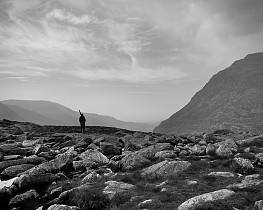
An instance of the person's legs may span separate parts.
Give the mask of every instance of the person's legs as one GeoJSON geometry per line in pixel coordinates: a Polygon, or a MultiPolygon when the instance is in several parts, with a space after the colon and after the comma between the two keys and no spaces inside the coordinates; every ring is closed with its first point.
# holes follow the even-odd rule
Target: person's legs
{"type": "Polygon", "coordinates": [[[83,133],[85,133],[85,121],[83,124],[83,133]]]}

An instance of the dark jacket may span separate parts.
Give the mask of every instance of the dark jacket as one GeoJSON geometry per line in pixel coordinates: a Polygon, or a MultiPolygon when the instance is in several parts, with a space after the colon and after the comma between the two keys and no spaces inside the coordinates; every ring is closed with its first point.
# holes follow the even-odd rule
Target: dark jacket
{"type": "Polygon", "coordinates": [[[85,123],[86,120],[83,114],[79,117],[79,122],[81,123],[85,123]]]}

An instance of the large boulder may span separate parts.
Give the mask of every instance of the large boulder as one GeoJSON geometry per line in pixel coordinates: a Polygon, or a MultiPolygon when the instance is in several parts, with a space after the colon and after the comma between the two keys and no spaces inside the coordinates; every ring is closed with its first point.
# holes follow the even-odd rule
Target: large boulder
{"type": "Polygon", "coordinates": [[[15,143],[11,144],[4,144],[0,145],[0,152],[1,152],[6,155],[24,155],[28,153],[30,150],[31,152],[31,148],[22,148],[22,144],[20,143],[15,143]]]}
{"type": "Polygon", "coordinates": [[[15,177],[19,174],[29,169],[34,167],[36,165],[30,164],[19,164],[21,165],[17,165],[11,166],[2,171],[1,175],[1,179],[3,180],[5,179],[9,179],[15,177]]]}
{"type": "Polygon", "coordinates": [[[107,155],[120,155],[122,151],[121,148],[118,147],[113,144],[106,142],[100,142],[100,150],[102,154],[107,155]]]}
{"type": "Polygon", "coordinates": [[[101,153],[101,152],[88,149],[89,150],[87,150],[79,155],[80,159],[82,159],[85,165],[88,166],[99,166],[107,164],[109,161],[109,160],[106,156],[101,153]]]}
{"type": "Polygon", "coordinates": [[[39,139],[35,140],[25,140],[22,142],[22,146],[25,147],[32,147],[37,145],[38,144],[42,144],[43,142],[43,140],[42,139],[39,139]]]}
{"type": "Polygon", "coordinates": [[[35,155],[37,155],[42,152],[48,152],[51,150],[45,145],[41,144],[37,144],[34,149],[35,150],[33,150],[35,155]]]}
{"type": "Polygon", "coordinates": [[[128,154],[120,160],[123,169],[126,170],[133,170],[138,169],[144,166],[146,166],[150,164],[150,161],[139,154],[137,153],[132,153],[128,154]]]}
{"type": "Polygon", "coordinates": [[[153,165],[142,170],[142,174],[143,176],[158,177],[167,177],[175,175],[187,169],[191,166],[191,163],[187,161],[168,161],[166,160],[159,163],[153,165]]]}
{"type": "Polygon", "coordinates": [[[253,146],[262,147],[263,145],[263,135],[261,135],[259,136],[251,137],[249,138],[237,141],[237,144],[241,147],[248,147],[253,146]]]}
{"type": "Polygon", "coordinates": [[[254,167],[250,160],[242,158],[234,158],[232,162],[231,167],[236,173],[245,174],[252,174],[254,171],[254,167]]]}
{"type": "Polygon", "coordinates": [[[38,204],[39,200],[38,200],[40,196],[39,195],[36,191],[32,189],[32,190],[26,192],[15,196],[15,197],[11,199],[9,203],[9,207],[12,209],[13,208],[18,207],[22,209],[34,210],[35,209],[39,206],[38,204]]]}
{"type": "Polygon", "coordinates": [[[227,188],[235,191],[242,190],[251,191],[255,192],[258,191],[262,191],[263,184],[263,180],[260,179],[260,175],[258,174],[252,174],[254,175],[249,175],[245,177],[245,179],[240,182],[242,183],[230,184],[227,188]]]}
{"type": "Polygon", "coordinates": [[[226,199],[235,194],[235,192],[227,189],[222,189],[220,190],[203,194],[189,199],[183,203],[178,207],[178,210],[187,210],[202,209],[203,206],[206,206],[207,209],[207,205],[210,202],[226,199]]]}
{"type": "Polygon", "coordinates": [[[115,194],[117,193],[121,193],[132,189],[136,187],[134,185],[122,182],[112,181],[108,181],[104,183],[106,184],[106,186],[103,191],[104,194],[108,195],[109,199],[112,199],[115,194]]]}
{"type": "Polygon", "coordinates": [[[169,143],[157,143],[157,144],[149,146],[139,150],[140,151],[137,151],[138,154],[146,158],[147,159],[151,160],[154,159],[156,153],[161,151],[168,150],[174,150],[174,146],[169,143]]]}
{"type": "Polygon", "coordinates": [[[19,165],[24,164],[36,164],[36,165],[41,163],[46,160],[43,158],[37,157],[37,156],[35,157],[30,157],[16,160],[12,160],[4,161],[0,162],[0,171],[1,171],[11,166],[19,165]]]}
{"type": "Polygon", "coordinates": [[[49,210],[81,210],[81,209],[75,206],[62,205],[56,204],[51,205],[48,209],[49,210]]]}

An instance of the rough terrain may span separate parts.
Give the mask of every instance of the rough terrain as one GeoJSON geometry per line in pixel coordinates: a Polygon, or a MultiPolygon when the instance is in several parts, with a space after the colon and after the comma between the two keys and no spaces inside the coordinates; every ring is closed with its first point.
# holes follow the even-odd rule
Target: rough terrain
{"type": "Polygon", "coordinates": [[[17,177],[11,186],[2,188],[0,192],[1,209],[36,209],[40,207],[51,210],[78,209],[170,209],[188,210],[205,209],[262,209],[263,203],[263,172],[262,168],[263,160],[263,135],[246,132],[235,133],[226,129],[218,130],[208,133],[189,135],[166,135],[155,133],[146,133],[106,127],[87,127],[85,135],[80,134],[78,126],[42,126],[30,123],[22,123],[3,119],[0,123],[0,168],[1,180],[7,180],[17,177]]]}

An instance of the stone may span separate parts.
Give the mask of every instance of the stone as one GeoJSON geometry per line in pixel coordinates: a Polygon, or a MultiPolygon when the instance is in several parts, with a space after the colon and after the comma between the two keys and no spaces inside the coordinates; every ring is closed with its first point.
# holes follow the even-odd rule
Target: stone
{"type": "Polygon", "coordinates": [[[49,210],[81,210],[81,209],[75,206],[62,205],[56,204],[51,205],[48,209],[49,210]]]}
{"type": "Polygon", "coordinates": [[[245,179],[240,182],[242,183],[231,184],[228,186],[227,187],[227,188],[235,191],[240,190],[244,190],[256,192],[257,191],[261,191],[263,186],[263,180],[260,179],[260,175],[258,174],[252,174],[254,175],[249,175],[244,178],[245,179]]]}
{"type": "Polygon", "coordinates": [[[0,152],[0,160],[1,162],[4,158],[4,155],[0,152]]]}
{"type": "Polygon", "coordinates": [[[172,159],[176,157],[177,156],[174,152],[173,150],[163,150],[165,151],[160,151],[155,154],[155,158],[160,159],[172,158],[172,159]]]}
{"type": "Polygon", "coordinates": [[[211,156],[215,156],[216,154],[216,146],[214,145],[215,144],[209,143],[206,148],[206,154],[211,156]]]}
{"type": "Polygon", "coordinates": [[[191,146],[190,149],[191,154],[196,155],[204,155],[205,153],[203,149],[199,144],[195,144],[192,148],[191,146]]]}
{"type": "Polygon", "coordinates": [[[136,187],[134,185],[122,182],[112,181],[108,181],[104,183],[106,184],[106,186],[103,191],[104,194],[108,195],[109,199],[112,199],[115,194],[117,193],[121,193],[132,189],[136,187]]]}
{"type": "Polygon", "coordinates": [[[144,176],[157,177],[167,177],[175,175],[187,169],[191,166],[191,163],[187,161],[168,161],[166,160],[148,167],[142,170],[141,174],[144,176]]]}
{"type": "Polygon", "coordinates": [[[258,200],[260,201],[256,201],[254,205],[253,210],[263,210],[263,200],[258,200]]]}
{"type": "Polygon", "coordinates": [[[241,147],[248,147],[252,146],[263,147],[263,135],[258,136],[252,137],[249,138],[237,141],[237,144],[241,147]]]}
{"type": "Polygon", "coordinates": [[[232,173],[228,172],[211,172],[207,175],[210,176],[222,177],[231,178],[229,177],[234,177],[236,176],[232,173]]]}
{"type": "Polygon", "coordinates": [[[39,199],[40,196],[39,195],[36,191],[32,189],[32,190],[26,192],[15,196],[15,197],[10,200],[9,205],[10,208],[19,207],[24,209],[28,209],[28,210],[32,209],[32,210],[36,208],[37,207],[31,204],[34,203],[35,203],[37,199],[39,199]]]}
{"type": "Polygon", "coordinates": [[[216,155],[219,157],[224,158],[228,158],[233,156],[233,154],[231,150],[232,149],[224,145],[222,145],[220,146],[216,149],[216,155]]]}
{"type": "Polygon", "coordinates": [[[61,177],[58,175],[53,174],[49,173],[45,173],[44,171],[30,171],[32,172],[27,171],[27,172],[21,175],[15,180],[13,184],[17,186],[19,190],[20,191],[24,191],[32,189],[35,189],[44,190],[46,186],[54,181],[58,180],[61,177]]]}
{"type": "Polygon", "coordinates": [[[232,164],[231,163],[231,167],[236,173],[245,174],[250,174],[254,172],[254,167],[250,160],[242,158],[234,158],[232,164]]]}
{"type": "Polygon", "coordinates": [[[169,143],[157,143],[157,144],[149,146],[145,148],[141,149],[138,151],[136,152],[139,154],[143,157],[149,160],[153,160],[155,156],[156,153],[160,151],[169,150],[174,150],[174,146],[169,143]]]}
{"type": "Polygon", "coordinates": [[[11,166],[19,165],[24,164],[34,164],[36,165],[41,163],[46,160],[44,158],[36,157],[28,157],[26,158],[14,160],[9,160],[0,162],[0,171],[1,171],[11,166]]]}
{"type": "Polygon", "coordinates": [[[132,153],[128,154],[120,160],[123,169],[126,170],[133,170],[138,169],[144,166],[146,166],[150,164],[150,160],[147,159],[140,155],[141,154],[135,153],[132,153]]]}
{"type": "Polygon", "coordinates": [[[100,142],[100,150],[102,154],[107,155],[121,155],[121,148],[118,147],[110,143],[106,142],[100,142]]]}
{"type": "Polygon", "coordinates": [[[103,177],[97,173],[93,171],[91,172],[82,179],[81,183],[84,184],[91,182],[93,182],[103,177]]]}
{"type": "Polygon", "coordinates": [[[43,142],[43,140],[39,139],[35,140],[25,140],[22,142],[22,146],[25,147],[29,147],[36,146],[38,144],[42,144],[43,142]]]}
{"type": "Polygon", "coordinates": [[[189,199],[183,203],[178,207],[178,210],[193,210],[199,208],[197,209],[202,209],[202,206],[207,204],[212,201],[222,200],[226,199],[235,194],[235,192],[227,189],[222,189],[220,190],[203,194],[189,199]]]}
{"type": "Polygon", "coordinates": [[[15,177],[19,174],[29,169],[34,167],[36,165],[30,164],[19,164],[21,165],[17,165],[11,166],[2,171],[1,175],[1,179],[3,180],[5,179],[9,179],[15,177]]]}
{"type": "Polygon", "coordinates": [[[48,147],[42,144],[40,144],[36,145],[36,146],[33,151],[34,151],[34,154],[37,155],[42,152],[49,152],[50,150],[48,147]]]}
{"type": "Polygon", "coordinates": [[[154,202],[153,199],[147,199],[149,200],[145,200],[139,203],[138,206],[140,208],[144,208],[142,209],[148,208],[146,207],[150,205],[154,202]]]}
{"type": "Polygon", "coordinates": [[[12,135],[20,135],[24,133],[21,129],[22,128],[16,127],[14,131],[13,130],[12,135]]]}
{"type": "Polygon", "coordinates": [[[24,155],[30,151],[32,149],[28,148],[22,148],[22,144],[20,143],[14,143],[12,144],[4,144],[0,145],[0,152],[4,154],[5,155],[24,155]]]}
{"type": "Polygon", "coordinates": [[[106,156],[101,153],[101,152],[88,149],[89,150],[87,150],[79,155],[80,159],[82,159],[85,165],[88,166],[95,166],[93,165],[99,166],[107,164],[109,161],[109,160],[106,156]]]}

